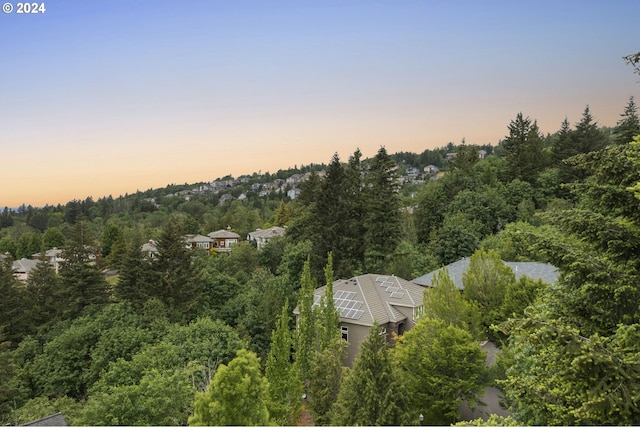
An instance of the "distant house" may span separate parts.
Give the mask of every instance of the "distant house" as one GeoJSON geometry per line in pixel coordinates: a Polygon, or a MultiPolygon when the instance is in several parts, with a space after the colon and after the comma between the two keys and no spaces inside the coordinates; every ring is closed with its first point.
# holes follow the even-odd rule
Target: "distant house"
{"type": "MultiPolygon", "coordinates": [[[[518,281],[522,276],[526,276],[531,279],[536,280],[540,279],[547,283],[555,283],[558,279],[559,272],[557,267],[547,263],[529,262],[504,262],[504,264],[512,268],[518,281]]],[[[442,269],[447,269],[449,275],[458,289],[464,290],[463,280],[463,274],[468,268],[470,264],[470,258],[466,257],[439,269],[431,272],[412,280],[413,283],[423,286],[431,287],[434,278],[442,269]]]]}
{"type": "Polygon", "coordinates": [[[288,189],[287,195],[291,200],[295,199],[300,196],[301,192],[301,189],[297,188],[293,188],[289,190],[288,189]]]}
{"type": "Polygon", "coordinates": [[[426,174],[430,175],[434,175],[438,173],[439,173],[439,169],[437,166],[433,165],[428,165],[423,168],[423,172],[426,174]]]}
{"type": "Polygon", "coordinates": [[[62,254],[63,250],[56,247],[47,250],[43,253],[37,253],[32,255],[32,259],[37,260],[42,260],[48,262],[50,266],[54,269],[58,274],[60,266],[63,261],[62,254]]]}
{"type": "Polygon", "coordinates": [[[231,250],[231,246],[236,243],[240,240],[240,235],[234,232],[232,232],[230,226],[225,230],[220,230],[212,232],[206,235],[214,241],[214,247],[222,252],[231,250]]]}
{"type": "Polygon", "coordinates": [[[192,249],[203,249],[208,250],[215,247],[215,240],[210,237],[197,234],[198,235],[189,235],[185,236],[185,244],[187,248],[192,249]]]}
{"type": "Polygon", "coordinates": [[[479,150],[478,151],[478,158],[481,159],[485,159],[487,155],[487,154],[486,150],[481,149],[479,150]]]}
{"type": "MultiPolygon", "coordinates": [[[[333,283],[333,300],[340,314],[340,325],[343,339],[349,342],[345,364],[351,367],[359,351],[360,345],[366,338],[375,322],[382,328],[391,343],[393,334],[401,335],[406,331],[412,329],[423,307],[423,295],[425,288],[398,277],[372,274],[366,274],[346,280],[338,280],[333,283]]],[[[326,285],[315,290],[314,297],[314,305],[318,306],[322,297],[326,291],[326,285]]],[[[293,313],[300,315],[297,307],[293,313]]]]}
{"type": "Polygon", "coordinates": [[[260,250],[269,242],[271,238],[279,236],[284,236],[286,230],[282,227],[275,226],[267,229],[258,229],[252,232],[248,233],[247,238],[248,242],[256,242],[257,249],[260,250]]]}
{"type": "Polygon", "coordinates": [[[157,247],[157,243],[153,240],[149,240],[148,242],[142,245],[141,250],[144,256],[145,256],[152,259],[157,258],[159,252],[157,247]]]}
{"type": "Polygon", "coordinates": [[[29,275],[33,269],[35,269],[39,262],[42,262],[39,260],[35,260],[23,258],[19,260],[13,261],[12,265],[12,269],[13,273],[16,277],[18,279],[22,281],[27,281],[29,275]]]}
{"type": "Polygon", "coordinates": [[[220,204],[220,205],[233,200],[236,199],[230,194],[223,194],[218,200],[218,204],[220,204]]]}

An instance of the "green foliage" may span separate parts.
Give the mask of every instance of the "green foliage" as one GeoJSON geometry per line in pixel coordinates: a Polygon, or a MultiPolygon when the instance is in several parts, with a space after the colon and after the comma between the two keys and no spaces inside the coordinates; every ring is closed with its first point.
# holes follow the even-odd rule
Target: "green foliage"
{"type": "Polygon", "coordinates": [[[63,248],[66,243],[66,239],[64,235],[61,230],[57,227],[51,227],[46,229],[42,236],[42,250],[46,250],[54,248],[63,248]]]}
{"type": "Polygon", "coordinates": [[[479,340],[485,337],[484,332],[481,326],[481,315],[476,304],[464,298],[461,291],[457,289],[446,268],[437,273],[433,280],[432,287],[424,292],[423,299],[423,311],[421,317],[443,321],[448,325],[451,325],[467,331],[479,340]]]}
{"type": "Polygon", "coordinates": [[[381,147],[374,158],[365,178],[365,185],[364,198],[366,207],[364,224],[366,228],[365,238],[367,265],[367,271],[384,273],[385,261],[388,253],[393,252],[399,240],[401,230],[400,213],[399,187],[397,165],[393,159],[388,155],[385,148],[381,147]]]}
{"type": "Polygon", "coordinates": [[[338,396],[341,386],[345,370],[343,362],[346,355],[345,346],[348,345],[340,336],[336,336],[322,349],[315,352],[311,365],[309,391],[309,407],[313,415],[314,420],[317,425],[326,425],[330,424],[331,418],[331,410],[338,396]]]}
{"type": "Polygon", "coordinates": [[[15,259],[17,256],[17,248],[15,243],[13,239],[9,237],[4,237],[0,239],[0,254],[4,255],[8,253],[11,257],[15,259]]]}
{"type": "Polygon", "coordinates": [[[471,256],[469,268],[463,274],[464,298],[476,304],[480,310],[483,328],[492,341],[496,341],[490,327],[498,324],[505,320],[503,306],[506,294],[508,288],[513,288],[516,283],[515,275],[512,269],[503,263],[497,253],[492,251],[486,252],[482,250],[478,250],[471,256]]]}
{"type": "Polygon", "coordinates": [[[634,101],[634,97],[631,96],[623,114],[621,114],[621,119],[618,121],[614,131],[614,135],[616,143],[621,144],[625,144],[631,142],[635,136],[640,135],[640,120],[637,114],[637,108],[634,101]]]}
{"type": "Polygon", "coordinates": [[[386,334],[377,325],[373,325],[366,340],[362,343],[352,371],[348,373],[345,377],[332,412],[331,423],[335,425],[400,425],[405,419],[404,391],[399,381],[398,373],[394,366],[388,347],[386,334]]]}
{"type": "Polygon", "coordinates": [[[94,394],[89,398],[83,410],[81,424],[90,425],[184,425],[187,421],[194,396],[194,390],[185,375],[179,370],[175,372],[159,371],[155,369],[145,371],[139,383],[135,384],[114,386],[94,394]]]}
{"type": "Polygon", "coordinates": [[[276,329],[271,334],[271,348],[267,357],[265,372],[265,376],[269,384],[269,400],[268,407],[272,418],[278,425],[294,425],[301,408],[301,399],[303,388],[292,362],[293,339],[289,324],[289,305],[285,303],[278,321],[276,329]]]}
{"type": "Polygon", "coordinates": [[[29,258],[40,251],[42,243],[41,235],[35,232],[26,232],[21,235],[17,242],[16,247],[16,256],[18,259],[25,258],[29,258]]]}
{"type": "Polygon", "coordinates": [[[511,121],[508,127],[509,131],[509,135],[503,140],[502,145],[504,149],[507,165],[508,176],[511,180],[516,179],[533,183],[536,179],[539,172],[544,168],[546,164],[544,152],[544,140],[535,120],[533,122],[528,117],[524,119],[522,113],[518,113],[516,119],[511,121]]]}
{"type": "Polygon", "coordinates": [[[298,304],[299,316],[298,321],[297,336],[295,342],[295,360],[297,372],[301,381],[306,384],[309,379],[309,373],[317,336],[315,314],[313,308],[315,283],[311,276],[310,265],[310,261],[306,260],[301,277],[301,287],[299,295],[298,304]]]}
{"type": "Polygon", "coordinates": [[[464,213],[457,213],[446,218],[442,226],[435,233],[435,237],[432,241],[432,249],[433,253],[437,258],[440,265],[446,265],[456,261],[464,257],[470,256],[478,247],[481,233],[480,230],[481,226],[477,222],[470,220],[464,213]]]}
{"type": "Polygon", "coordinates": [[[51,399],[41,396],[30,400],[12,413],[10,421],[16,425],[22,425],[54,414],[61,413],[68,425],[79,425],[83,408],[81,402],[66,396],[51,399]]]}
{"type": "Polygon", "coordinates": [[[438,319],[425,317],[419,320],[415,327],[399,337],[398,341],[392,351],[396,363],[400,371],[400,378],[405,388],[405,395],[408,399],[405,414],[407,420],[418,420],[419,414],[424,414],[424,425],[443,425],[455,422],[459,416],[459,404],[463,401],[473,404],[484,387],[486,381],[485,354],[481,349],[477,341],[468,331],[438,319]]]}
{"type": "Polygon", "coordinates": [[[63,315],[66,319],[78,317],[86,306],[106,304],[110,298],[109,289],[104,277],[95,263],[95,249],[91,246],[93,242],[91,233],[85,220],[79,218],[74,227],[67,246],[62,254],[62,258],[65,260],[60,269],[61,291],[60,299],[65,301],[63,315]]]}
{"type": "Polygon", "coordinates": [[[255,354],[245,350],[239,350],[236,357],[228,365],[219,365],[207,392],[197,394],[194,406],[194,414],[188,418],[189,425],[267,425],[270,419],[267,407],[269,388],[268,382],[262,375],[260,371],[260,363],[255,354]]]}

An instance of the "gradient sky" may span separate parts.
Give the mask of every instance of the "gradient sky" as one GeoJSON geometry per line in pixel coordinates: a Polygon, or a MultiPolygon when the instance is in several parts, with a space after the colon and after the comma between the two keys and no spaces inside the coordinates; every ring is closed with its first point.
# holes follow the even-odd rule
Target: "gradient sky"
{"type": "Polygon", "coordinates": [[[70,200],[121,194],[176,184],[209,181],[222,176],[275,171],[296,165],[329,162],[335,151],[345,160],[357,147],[369,158],[383,145],[389,152],[426,150],[453,143],[495,144],[507,134],[507,125],[520,112],[536,120],[544,133],[557,131],[565,117],[575,125],[587,105],[600,125],[615,126],[631,95],[640,103],[640,79],[621,57],[640,50],[640,0],[513,1],[484,0],[466,1],[343,0],[251,1],[139,0],[45,1],[46,13],[34,15],[0,14],[0,206],[63,204],[70,200]]]}

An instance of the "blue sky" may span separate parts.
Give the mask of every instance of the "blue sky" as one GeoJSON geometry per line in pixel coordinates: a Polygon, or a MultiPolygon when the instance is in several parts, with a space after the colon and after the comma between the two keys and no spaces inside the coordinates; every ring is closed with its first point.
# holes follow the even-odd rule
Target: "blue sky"
{"type": "Polygon", "coordinates": [[[0,206],[59,204],[75,198],[112,196],[178,183],[208,181],[224,175],[272,171],[300,164],[328,162],[335,151],[344,159],[358,147],[368,158],[383,144],[389,151],[420,151],[458,142],[495,144],[506,135],[509,122],[518,112],[537,120],[542,132],[555,132],[565,118],[576,124],[587,104],[600,124],[614,126],[630,97],[639,95],[640,82],[621,56],[640,51],[640,1],[402,1],[312,1],[160,1],[45,1],[45,14],[0,14],[0,181],[0,206]]]}

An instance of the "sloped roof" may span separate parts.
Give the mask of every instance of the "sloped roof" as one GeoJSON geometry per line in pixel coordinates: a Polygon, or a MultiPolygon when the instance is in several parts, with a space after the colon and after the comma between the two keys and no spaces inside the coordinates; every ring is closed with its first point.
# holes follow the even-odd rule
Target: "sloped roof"
{"type": "MultiPolygon", "coordinates": [[[[422,305],[424,288],[399,277],[371,274],[366,274],[346,280],[338,280],[333,283],[334,302],[340,313],[340,321],[367,326],[371,326],[376,322],[381,325],[391,322],[396,322],[406,319],[405,315],[400,312],[397,307],[415,308],[422,305]]],[[[326,285],[315,290],[314,295],[314,304],[319,304],[321,297],[326,293],[326,285]]]]}
{"type": "MultiPolygon", "coordinates": [[[[519,280],[521,276],[526,276],[534,280],[540,279],[547,283],[555,283],[558,279],[559,272],[558,268],[548,263],[528,262],[502,262],[511,268],[516,276],[516,280],[519,280]]],[[[432,286],[432,282],[437,273],[446,268],[456,287],[461,290],[464,289],[463,280],[463,274],[468,268],[470,264],[470,258],[466,257],[453,263],[419,277],[412,280],[413,283],[423,286],[432,286]]]]}
{"type": "Polygon", "coordinates": [[[59,411],[58,413],[32,421],[22,424],[25,426],[68,426],[68,425],[63,415],[59,411]]]}
{"type": "Polygon", "coordinates": [[[153,240],[149,240],[148,242],[142,245],[141,250],[143,252],[158,252],[157,243],[153,240]]]}
{"type": "Polygon", "coordinates": [[[282,227],[275,226],[267,229],[259,229],[248,233],[251,239],[266,238],[270,238],[276,236],[284,236],[286,230],[282,227]]]}
{"type": "Polygon", "coordinates": [[[236,233],[229,230],[226,230],[222,229],[224,230],[219,230],[209,233],[207,236],[213,239],[222,238],[229,238],[234,239],[232,238],[239,239],[240,235],[236,233]]]}
{"type": "Polygon", "coordinates": [[[34,260],[23,258],[19,260],[13,261],[12,266],[12,271],[20,273],[30,273],[31,270],[35,269],[40,260],[34,260]]]}
{"type": "Polygon", "coordinates": [[[210,237],[197,234],[198,235],[190,235],[186,236],[185,242],[190,243],[199,243],[206,242],[208,243],[213,241],[214,240],[210,237]]]}

